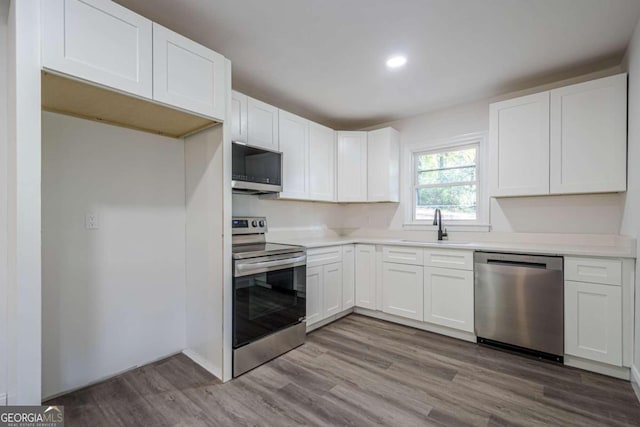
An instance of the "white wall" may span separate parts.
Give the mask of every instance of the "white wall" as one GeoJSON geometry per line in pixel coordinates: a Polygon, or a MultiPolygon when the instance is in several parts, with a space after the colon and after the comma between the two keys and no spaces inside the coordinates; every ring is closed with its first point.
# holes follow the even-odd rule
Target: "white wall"
{"type": "Polygon", "coordinates": [[[42,295],[43,327],[43,398],[70,390],[180,351],[185,344],[185,196],[184,141],[51,113],[43,113],[42,143],[43,147],[43,267],[42,295]],[[99,229],[85,229],[85,213],[98,215],[99,229]]]}
{"type": "MultiPolygon", "coordinates": [[[[635,237],[640,244],[640,171],[638,167],[640,160],[640,20],[636,27],[623,64],[629,73],[628,100],[628,188],[626,195],[624,213],[621,229],[621,233],[635,237]]],[[[636,282],[635,305],[635,336],[634,365],[636,381],[640,381],[640,286],[636,282]]],[[[636,280],[640,279],[640,263],[636,262],[636,280]]],[[[638,248],[640,253],[640,246],[638,248]]]]}
{"type": "Polygon", "coordinates": [[[6,322],[7,282],[7,167],[7,66],[8,59],[7,46],[7,30],[9,11],[9,0],[0,0],[0,313],[4,314],[0,318],[0,405],[6,404],[7,382],[7,326],[6,322]]]}
{"type": "Polygon", "coordinates": [[[257,196],[251,195],[234,194],[232,200],[234,216],[263,216],[267,217],[270,235],[277,234],[285,229],[289,229],[294,232],[307,233],[317,231],[332,233],[336,229],[342,228],[343,219],[341,205],[333,203],[320,203],[262,199],[257,196]]]}

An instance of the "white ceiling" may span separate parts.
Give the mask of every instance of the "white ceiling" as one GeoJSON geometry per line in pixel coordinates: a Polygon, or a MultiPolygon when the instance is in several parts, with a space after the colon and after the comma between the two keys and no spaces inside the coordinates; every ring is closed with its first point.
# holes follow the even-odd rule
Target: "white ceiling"
{"type": "Polygon", "coordinates": [[[179,0],[115,0],[121,4],[224,55],[233,62],[233,88],[279,107],[338,128],[349,129],[362,127],[524,88],[533,82],[543,83],[562,74],[593,70],[619,64],[640,14],[640,1],[636,0],[179,0]],[[387,70],[385,59],[394,52],[408,55],[408,63],[402,70],[387,70]]]}

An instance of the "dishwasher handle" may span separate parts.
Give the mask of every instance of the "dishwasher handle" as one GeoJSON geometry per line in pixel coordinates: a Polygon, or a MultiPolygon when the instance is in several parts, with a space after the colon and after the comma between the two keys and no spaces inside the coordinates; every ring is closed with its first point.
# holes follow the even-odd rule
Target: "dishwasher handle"
{"type": "Polygon", "coordinates": [[[526,254],[500,253],[476,251],[474,255],[474,264],[481,264],[499,265],[517,268],[531,268],[551,270],[563,271],[563,257],[559,256],[530,255],[526,254]]]}
{"type": "Polygon", "coordinates": [[[518,261],[502,260],[488,259],[486,263],[494,265],[501,265],[511,267],[535,268],[542,269],[547,269],[547,263],[524,262],[518,261]]]}

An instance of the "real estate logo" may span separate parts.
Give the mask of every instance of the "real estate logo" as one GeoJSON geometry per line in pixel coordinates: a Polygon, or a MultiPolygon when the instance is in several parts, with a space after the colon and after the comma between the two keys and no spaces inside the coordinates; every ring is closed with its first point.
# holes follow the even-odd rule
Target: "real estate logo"
{"type": "Polygon", "coordinates": [[[64,406],[0,406],[0,427],[64,427],[64,406]]]}

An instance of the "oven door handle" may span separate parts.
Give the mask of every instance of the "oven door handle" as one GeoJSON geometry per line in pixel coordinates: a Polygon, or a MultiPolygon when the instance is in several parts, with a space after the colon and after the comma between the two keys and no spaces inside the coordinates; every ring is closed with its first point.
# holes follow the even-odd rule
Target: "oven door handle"
{"type": "Polygon", "coordinates": [[[273,270],[277,270],[289,267],[293,267],[305,265],[306,261],[306,255],[302,255],[302,256],[277,260],[251,263],[249,262],[236,262],[235,269],[235,276],[242,276],[264,272],[273,270]]]}

